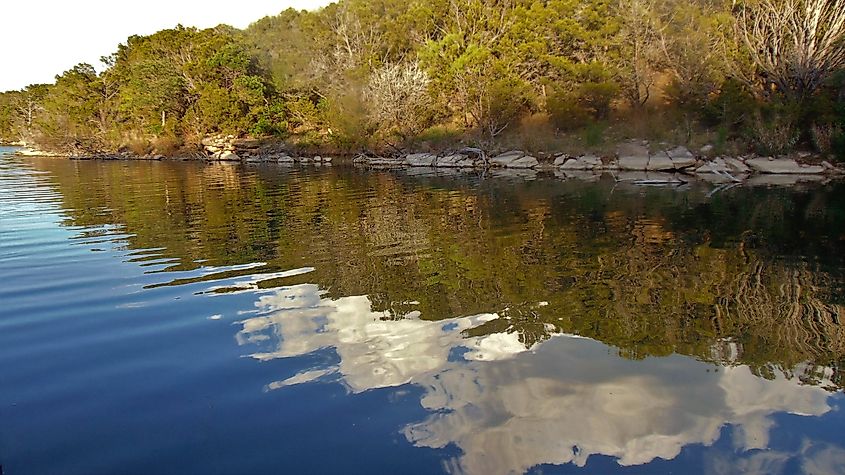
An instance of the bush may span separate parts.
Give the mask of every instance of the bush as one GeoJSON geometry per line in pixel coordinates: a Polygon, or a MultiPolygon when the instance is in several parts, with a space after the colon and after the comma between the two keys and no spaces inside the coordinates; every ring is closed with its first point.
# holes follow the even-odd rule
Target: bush
{"type": "Polygon", "coordinates": [[[712,125],[720,124],[732,129],[739,127],[756,111],[758,106],[754,98],[744,85],[735,79],[728,79],[722,85],[718,92],[707,102],[702,111],[704,121],[712,125]]]}
{"type": "Polygon", "coordinates": [[[588,121],[590,117],[589,111],[580,104],[576,96],[570,93],[556,92],[550,95],[547,100],[547,109],[552,121],[557,128],[561,130],[570,130],[578,128],[588,121]]]}
{"type": "Polygon", "coordinates": [[[609,81],[601,82],[588,82],[581,85],[578,90],[578,101],[585,110],[589,111],[594,119],[606,119],[610,112],[612,101],[619,95],[620,89],[618,85],[609,81]]]}
{"type": "Polygon", "coordinates": [[[757,153],[764,155],[782,155],[791,151],[798,142],[800,133],[789,120],[777,117],[767,121],[759,115],[752,126],[751,133],[751,137],[756,149],[757,153]]]}

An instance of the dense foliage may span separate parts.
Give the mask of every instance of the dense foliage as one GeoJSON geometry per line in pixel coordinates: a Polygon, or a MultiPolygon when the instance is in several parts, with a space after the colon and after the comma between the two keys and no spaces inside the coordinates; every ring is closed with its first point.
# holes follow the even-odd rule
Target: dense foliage
{"type": "Polygon", "coordinates": [[[316,12],[290,10],[260,20],[243,31],[224,26],[206,30],[179,27],[144,37],[132,36],[106,59],[102,74],[84,63],[56,77],[56,83],[0,94],[0,139],[30,141],[49,148],[68,150],[114,150],[125,146],[136,152],[172,153],[214,132],[244,136],[275,136],[302,147],[320,147],[343,151],[392,148],[453,146],[456,142],[512,143],[528,148],[560,148],[571,135],[587,145],[598,145],[607,134],[711,143],[723,149],[733,144],[755,147],[759,153],[782,153],[799,144],[827,153],[845,153],[845,28],[840,0],[544,0],[342,0],[316,12]],[[815,27],[793,32],[789,25],[811,24],[815,27]]]}

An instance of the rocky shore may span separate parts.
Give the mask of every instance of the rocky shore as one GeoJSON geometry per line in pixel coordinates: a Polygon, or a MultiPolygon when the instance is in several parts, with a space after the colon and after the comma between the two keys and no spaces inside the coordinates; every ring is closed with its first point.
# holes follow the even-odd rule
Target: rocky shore
{"type": "MultiPolygon", "coordinates": [[[[742,183],[750,180],[788,184],[804,181],[820,181],[845,176],[845,168],[805,155],[790,157],[768,157],[752,155],[731,157],[712,155],[712,147],[703,147],[697,154],[682,146],[650,148],[647,142],[631,141],[618,144],[615,153],[601,156],[588,154],[574,155],[563,153],[536,156],[517,150],[492,155],[478,148],[468,147],[445,153],[414,153],[392,156],[358,155],[350,160],[357,166],[372,168],[419,168],[490,171],[494,175],[504,173],[528,177],[539,172],[551,172],[562,178],[594,179],[604,174],[610,174],[618,181],[627,181],[643,184],[682,184],[694,179],[700,179],[716,184],[742,183]]],[[[292,164],[331,164],[334,158],[326,156],[303,156],[290,153],[282,143],[273,140],[239,139],[233,136],[217,135],[203,139],[201,151],[177,158],[219,162],[271,163],[292,164]]],[[[116,154],[88,154],[69,157],[73,159],[148,160],[163,160],[169,157],[152,154],[140,156],[124,151],[116,154]]],[[[23,149],[20,155],[53,155],[35,150],[23,149]]]]}
{"type": "Polygon", "coordinates": [[[740,183],[765,175],[765,180],[757,178],[757,181],[782,182],[816,181],[845,176],[845,169],[822,160],[819,165],[802,163],[793,158],[749,156],[731,157],[709,157],[701,153],[697,155],[681,146],[653,151],[643,144],[630,142],[618,145],[616,154],[610,156],[584,155],[574,156],[562,153],[540,159],[522,151],[511,151],[489,157],[480,149],[464,149],[456,153],[442,154],[418,153],[397,157],[375,157],[359,156],[352,161],[356,164],[379,168],[416,167],[537,171],[551,171],[558,177],[587,179],[596,178],[604,174],[610,174],[620,181],[629,181],[645,184],[682,184],[694,179],[702,179],[715,184],[740,183]],[[780,180],[770,180],[771,175],[785,176],[780,180]]]}

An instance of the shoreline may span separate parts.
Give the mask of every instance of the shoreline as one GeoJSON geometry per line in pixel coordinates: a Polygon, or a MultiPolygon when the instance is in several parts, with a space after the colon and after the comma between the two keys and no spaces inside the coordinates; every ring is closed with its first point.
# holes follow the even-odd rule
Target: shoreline
{"type": "Polygon", "coordinates": [[[679,186],[695,181],[702,181],[719,186],[738,185],[744,183],[786,185],[808,182],[822,182],[845,178],[845,167],[816,159],[817,164],[802,163],[791,157],[767,157],[752,155],[734,157],[724,156],[709,157],[703,154],[695,154],[683,146],[650,150],[646,143],[633,141],[618,144],[616,154],[601,156],[589,154],[575,155],[560,153],[536,156],[523,151],[515,150],[493,155],[478,148],[466,147],[456,151],[439,153],[409,153],[396,156],[343,155],[335,157],[317,155],[295,156],[279,150],[278,145],[267,151],[256,147],[245,149],[236,146],[220,147],[209,143],[207,153],[181,156],[147,155],[141,156],[127,152],[72,155],[55,154],[28,147],[14,153],[19,156],[65,158],[75,160],[161,161],[165,160],[216,163],[270,163],[290,165],[310,165],[327,166],[350,163],[355,166],[373,169],[425,169],[488,173],[492,176],[502,175],[529,178],[541,173],[550,173],[559,178],[594,181],[609,173],[615,181],[650,186],[679,186]]]}

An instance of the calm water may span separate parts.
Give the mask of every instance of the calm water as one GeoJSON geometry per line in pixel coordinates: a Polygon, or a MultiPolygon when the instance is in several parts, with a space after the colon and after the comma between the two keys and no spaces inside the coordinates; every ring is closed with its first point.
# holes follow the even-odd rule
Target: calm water
{"type": "Polygon", "coordinates": [[[91,162],[0,156],[0,460],[5,474],[468,473],[845,473],[845,373],[845,186],[831,183],[802,187],[648,188],[540,176],[500,177],[438,173],[167,162],[91,162]]]}

